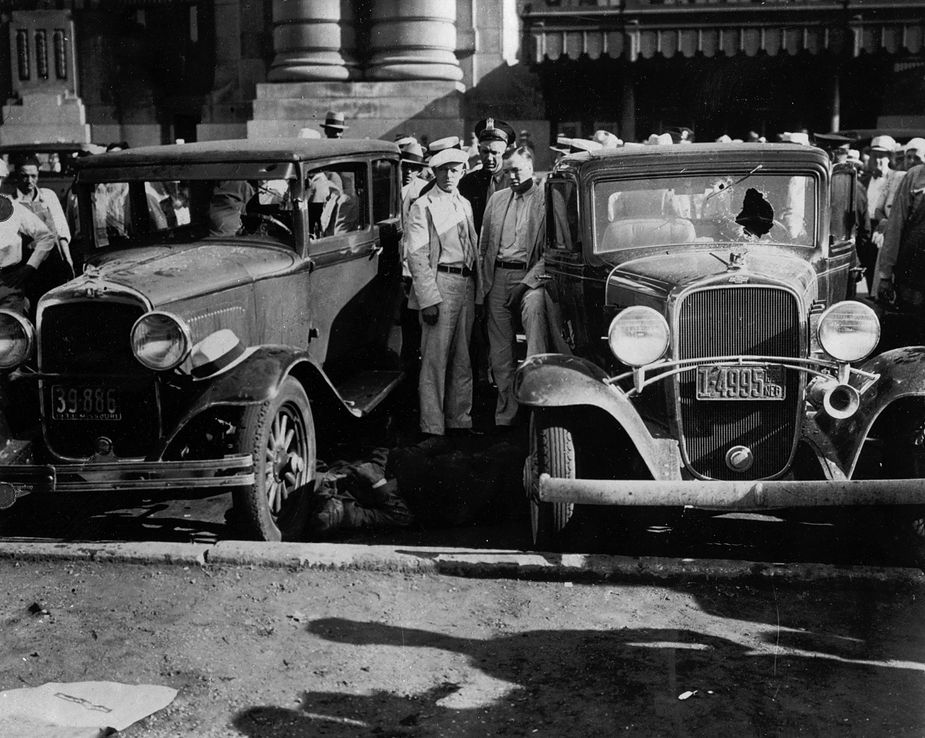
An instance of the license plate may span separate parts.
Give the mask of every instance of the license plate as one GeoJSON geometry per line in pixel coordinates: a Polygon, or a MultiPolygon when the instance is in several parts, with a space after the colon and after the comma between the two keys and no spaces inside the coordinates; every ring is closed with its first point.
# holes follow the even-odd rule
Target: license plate
{"type": "Polygon", "coordinates": [[[51,385],[51,414],[53,420],[70,420],[117,421],[122,419],[117,389],[95,385],[91,386],[83,385],[51,385]]]}
{"type": "Polygon", "coordinates": [[[696,399],[701,400],[785,400],[784,368],[777,366],[701,366],[697,368],[696,387],[696,399]]]}

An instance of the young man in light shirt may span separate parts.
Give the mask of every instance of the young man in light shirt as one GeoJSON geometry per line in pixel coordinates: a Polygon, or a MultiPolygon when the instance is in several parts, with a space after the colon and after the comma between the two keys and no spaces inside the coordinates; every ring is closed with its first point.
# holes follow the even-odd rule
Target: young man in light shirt
{"type": "Polygon", "coordinates": [[[481,269],[471,205],[458,191],[459,182],[465,171],[467,153],[451,147],[436,154],[429,161],[435,177],[435,186],[411,204],[406,225],[405,248],[407,262],[412,278],[412,291],[408,307],[420,310],[422,331],[421,340],[421,364],[419,381],[420,429],[426,435],[441,436],[449,431],[472,432],[472,378],[469,347],[475,313],[476,294],[481,269]]]}

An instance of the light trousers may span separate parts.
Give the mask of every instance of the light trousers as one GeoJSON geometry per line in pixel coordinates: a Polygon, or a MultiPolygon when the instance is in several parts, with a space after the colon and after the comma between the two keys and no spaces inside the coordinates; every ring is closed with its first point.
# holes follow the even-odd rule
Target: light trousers
{"type": "MultiPolygon", "coordinates": [[[[519,405],[513,397],[513,379],[515,368],[515,355],[516,328],[514,317],[505,304],[512,292],[527,273],[523,270],[496,268],[493,283],[486,297],[486,306],[489,343],[489,360],[498,395],[495,412],[495,424],[503,426],[512,425],[519,405]]],[[[544,288],[529,289],[522,298],[519,309],[519,315],[526,337],[528,356],[548,351],[547,342],[546,294],[544,288]]]]}
{"type": "Polygon", "coordinates": [[[447,428],[471,428],[472,395],[473,385],[469,349],[474,317],[475,284],[472,278],[437,271],[436,283],[442,299],[437,323],[430,326],[422,320],[421,341],[421,364],[419,382],[420,427],[422,432],[443,436],[447,428]]]}

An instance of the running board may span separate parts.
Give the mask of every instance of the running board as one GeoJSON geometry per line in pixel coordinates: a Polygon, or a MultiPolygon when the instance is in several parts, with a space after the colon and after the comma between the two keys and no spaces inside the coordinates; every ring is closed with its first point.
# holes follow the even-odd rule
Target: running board
{"type": "Polygon", "coordinates": [[[336,384],[335,388],[343,403],[352,414],[357,417],[362,417],[368,414],[386,398],[404,376],[403,372],[396,370],[368,370],[352,376],[342,383],[336,384]]]}

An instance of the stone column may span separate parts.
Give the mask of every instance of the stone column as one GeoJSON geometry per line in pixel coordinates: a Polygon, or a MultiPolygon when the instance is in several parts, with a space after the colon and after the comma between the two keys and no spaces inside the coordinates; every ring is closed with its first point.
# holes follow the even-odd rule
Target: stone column
{"type": "Polygon", "coordinates": [[[371,57],[366,76],[373,80],[423,80],[460,81],[463,75],[454,52],[456,48],[456,0],[377,0],[372,9],[372,24],[370,36],[371,57]]]}
{"type": "Polygon", "coordinates": [[[268,76],[269,82],[346,81],[357,77],[357,64],[353,56],[355,45],[354,16],[350,0],[273,0],[273,36],[275,55],[268,76]]]}

